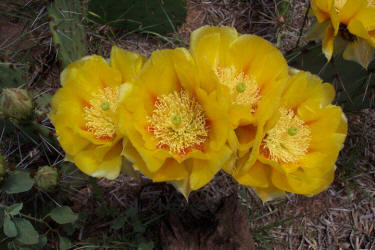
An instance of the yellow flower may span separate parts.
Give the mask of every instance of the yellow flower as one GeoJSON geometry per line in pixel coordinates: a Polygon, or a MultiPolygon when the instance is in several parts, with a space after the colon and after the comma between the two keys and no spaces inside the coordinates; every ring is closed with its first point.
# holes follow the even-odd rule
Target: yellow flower
{"type": "Polygon", "coordinates": [[[253,187],[263,201],[269,200],[284,194],[284,191],[306,195],[314,195],[326,189],[333,181],[336,161],[347,134],[347,124],[345,116],[340,107],[331,105],[335,94],[333,86],[327,83],[322,84],[321,79],[309,73],[302,71],[291,77],[283,94],[278,110],[267,123],[261,141],[261,145],[256,163],[245,173],[234,176],[239,183],[253,187]]]}
{"type": "Polygon", "coordinates": [[[120,131],[126,135],[129,140],[124,140],[124,148],[123,155],[133,163],[133,167],[157,182],[167,181],[175,185],[178,190],[188,197],[189,192],[200,188],[209,182],[231,156],[231,149],[226,143],[231,130],[228,114],[228,102],[222,96],[221,88],[210,88],[218,84],[214,79],[203,81],[189,52],[185,49],[180,49],[155,51],[145,64],[134,84],[126,84],[122,89],[122,99],[119,107],[120,113],[120,131]]]}
{"type": "MultiPolygon", "coordinates": [[[[245,34],[240,36],[235,29],[230,27],[216,27],[204,26],[191,33],[190,50],[204,78],[209,79],[215,78],[223,86],[227,89],[226,92],[231,103],[230,116],[232,127],[235,131],[234,144],[238,145],[238,156],[242,157],[246,155],[248,159],[246,163],[247,170],[253,164],[256,158],[255,151],[250,151],[251,148],[259,148],[257,136],[261,135],[265,123],[269,118],[278,104],[279,99],[288,77],[288,66],[281,52],[270,43],[258,36],[245,34]]],[[[231,174],[237,167],[227,164],[223,169],[231,174]]],[[[208,87],[213,89],[217,87],[213,85],[208,87]]]]}
{"type": "Polygon", "coordinates": [[[333,54],[337,54],[344,50],[343,57],[347,60],[352,60],[358,62],[366,69],[373,58],[375,51],[375,5],[373,0],[311,0],[312,11],[316,17],[318,22],[312,29],[309,35],[310,39],[323,39],[323,52],[328,60],[331,60],[333,54]]]}
{"type": "Polygon", "coordinates": [[[57,137],[62,147],[66,153],[66,159],[75,163],[80,170],[89,175],[97,177],[105,177],[110,179],[114,179],[118,176],[121,169],[122,135],[118,130],[117,121],[118,100],[120,93],[120,87],[122,83],[134,80],[135,76],[140,70],[144,62],[144,58],[137,54],[113,47],[111,53],[110,65],[106,60],[101,57],[96,55],[85,57],[69,65],[61,74],[61,83],[62,87],[57,91],[52,100],[52,110],[50,114],[50,118],[56,129],[57,137]]]}

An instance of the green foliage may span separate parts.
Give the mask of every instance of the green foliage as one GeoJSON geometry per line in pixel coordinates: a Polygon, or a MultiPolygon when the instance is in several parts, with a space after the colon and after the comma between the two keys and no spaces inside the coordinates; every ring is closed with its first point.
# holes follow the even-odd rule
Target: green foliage
{"type": "Polygon", "coordinates": [[[20,171],[18,170],[13,172],[12,172],[5,181],[1,188],[3,190],[7,193],[10,194],[25,192],[31,189],[34,183],[33,179],[31,178],[29,173],[24,171],[20,171]]]}
{"type": "Polygon", "coordinates": [[[135,0],[108,0],[104,1],[100,0],[90,0],[88,9],[89,17],[96,22],[115,27],[124,27],[130,30],[137,30],[142,31],[144,30],[156,32],[162,34],[172,32],[176,32],[176,27],[181,25],[185,21],[186,13],[185,0],[141,0],[143,1],[135,0]]]}
{"type": "Polygon", "coordinates": [[[16,203],[12,205],[7,208],[6,207],[6,211],[9,215],[14,216],[19,214],[23,207],[23,203],[16,203]]]}
{"type": "Polygon", "coordinates": [[[146,242],[142,242],[142,243],[138,245],[138,250],[150,250],[154,249],[154,242],[150,241],[146,242]]]}
{"type": "Polygon", "coordinates": [[[344,60],[341,55],[336,56],[331,62],[327,62],[326,58],[322,53],[322,49],[320,44],[310,44],[295,51],[287,57],[289,60],[289,65],[298,69],[309,71],[314,74],[318,74],[324,81],[334,84],[337,92],[336,101],[343,107],[345,111],[354,111],[362,109],[374,107],[375,79],[373,73],[375,70],[375,60],[370,64],[367,71],[355,62],[344,60]]]}
{"type": "Polygon", "coordinates": [[[73,212],[70,207],[66,206],[62,206],[64,207],[58,207],[52,210],[49,215],[55,221],[60,224],[63,224],[72,223],[76,221],[78,217],[78,215],[73,212]]]}
{"type": "Polygon", "coordinates": [[[33,245],[32,249],[45,249],[44,247],[47,243],[48,240],[46,236],[44,235],[40,235],[39,238],[39,242],[37,244],[33,245]]]}
{"type": "Polygon", "coordinates": [[[55,46],[58,51],[60,59],[62,62],[62,66],[65,67],[72,62],[76,60],[81,58],[87,54],[87,43],[85,30],[80,21],[81,17],[81,8],[80,1],[64,0],[55,0],[48,9],[48,12],[51,18],[50,25],[50,29],[53,35],[53,41],[55,46]]]}
{"type": "Polygon", "coordinates": [[[46,114],[50,112],[50,109],[51,105],[50,105],[52,97],[50,94],[46,93],[44,94],[39,96],[36,101],[36,106],[35,108],[37,113],[41,115],[46,114]]]}
{"type": "Polygon", "coordinates": [[[69,239],[65,237],[59,236],[59,249],[62,250],[66,250],[70,248],[71,248],[72,244],[70,240],[69,239]]]}
{"type": "Polygon", "coordinates": [[[19,242],[23,244],[30,245],[39,243],[39,236],[38,232],[34,229],[33,225],[31,224],[29,220],[21,218],[14,218],[14,221],[16,225],[18,231],[18,235],[16,239],[19,242]]]}
{"type": "Polygon", "coordinates": [[[25,81],[20,70],[19,70],[13,65],[9,63],[1,63],[0,61],[0,92],[1,92],[3,88],[16,88],[20,86],[21,84],[25,83],[25,81]]]}
{"type": "MultiPolygon", "coordinates": [[[[52,218],[59,224],[75,222],[78,216],[72,212],[72,210],[68,207],[60,207],[52,209],[50,213],[42,218],[38,218],[21,213],[22,208],[24,207],[24,203],[16,203],[9,206],[0,205],[0,220],[4,235],[10,238],[8,244],[8,248],[17,249],[22,249],[26,245],[32,249],[43,249],[47,242],[47,236],[50,233],[59,235],[59,249],[67,249],[71,248],[72,244],[70,240],[60,235],[59,231],[55,228],[53,228],[48,224],[46,219],[50,216],[52,218]],[[38,232],[34,227],[31,221],[42,226],[43,227],[37,227],[38,232]],[[45,233],[39,233],[38,231],[43,228],[48,229],[45,233]]],[[[64,224],[68,225],[75,226],[72,224],[64,224]]],[[[72,233],[73,233],[75,229],[74,227],[72,233]]]]}
{"type": "Polygon", "coordinates": [[[6,215],[4,219],[3,230],[4,234],[9,237],[16,237],[18,233],[17,229],[14,222],[11,220],[10,216],[6,215]]]}

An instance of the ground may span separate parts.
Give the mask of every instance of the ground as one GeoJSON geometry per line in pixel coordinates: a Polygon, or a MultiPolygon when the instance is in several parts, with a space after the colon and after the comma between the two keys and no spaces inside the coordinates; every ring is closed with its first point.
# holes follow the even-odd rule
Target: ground
{"type": "MultiPolygon", "coordinates": [[[[313,197],[289,194],[286,199],[263,203],[250,188],[238,185],[232,178],[220,172],[211,183],[201,190],[192,193],[188,202],[168,184],[154,183],[141,175],[138,179],[123,176],[113,181],[102,179],[97,181],[82,175],[77,175],[77,170],[69,168],[61,177],[61,187],[74,211],[86,214],[79,228],[71,237],[78,247],[133,248],[131,244],[121,246],[118,241],[139,242],[135,238],[141,235],[145,242],[152,241],[155,247],[169,246],[173,249],[184,248],[175,244],[183,242],[194,241],[194,237],[207,240],[199,246],[209,248],[209,244],[219,236],[224,239],[230,238],[222,227],[222,223],[229,227],[237,222],[217,218],[226,218],[224,214],[239,214],[237,218],[246,218],[233,227],[234,233],[239,228],[247,230],[246,234],[238,233],[241,242],[250,245],[254,242],[256,249],[375,249],[375,110],[369,109],[346,114],[349,126],[349,134],[338,161],[335,181],[329,189],[313,197]],[[133,208],[137,212],[117,231],[113,226],[119,215],[130,214],[133,208]],[[240,201],[240,208],[225,205],[233,197],[240,201]],[[140,222],[144,229],[138,231],[134,228],[140,222]]],[[[112,44],[149,56],[154,49],[187,46],[190,32],[205,24],[235,26],[239,32],[259,35],[272,42],[285,53],[306,42],[301,36],[311,23],[311,18],[305,18],[309,1],[290,0],[290,9],[286,15],[279,15],[274,0],[209,0],[203,1],[187,0],[188,15],[185,22],[176,34],[171,34],[163,38],[142,34],[128,34],[120,29],[114,32],[105,25],[86,24],[89,45],[89,54],[97,54],[108,57],[112,44]],[[181,40],[175,39],[178,34],[181,40]]],[[[38,96],[46,93],[53,94],[59,86],[60,65],[53,47],[47,20],[45,1],[26,1],[19,4],[8,4],[12,1],[2,1],[0,21],[0,61],[14,63],[23,69],[27,81],[24,85],[38,96]]],[[[63,151],[59,148],[52,148],[42,141],[38,146],[21,143],[17,133],[6,138],[1,136],[1,153],[20,161],[14,164],[14,168],[35,168],[40,165],[59,165],[64,161],[63,151]]],[[[32,197],[1,195],[2,204],[18,200],[31,200],[40,206],[45,201],[60,203],[61,198],[36,190],[32,197]]],[[[40,122],[53,130],[47,117],[40,122]]],[[[48,248],[55,248],[57,244],[53,239],[48,242],[48,248]]],[[[235,246],[234,242],[221,243],[235,246]]]]}

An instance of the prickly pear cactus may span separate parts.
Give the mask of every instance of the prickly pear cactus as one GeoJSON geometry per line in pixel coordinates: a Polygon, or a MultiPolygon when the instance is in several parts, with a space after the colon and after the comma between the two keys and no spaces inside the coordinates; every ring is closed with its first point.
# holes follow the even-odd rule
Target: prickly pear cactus
{"type": "Polygon", "coordinates": [[[89,17],[96,22],[109,25],[115,27],[124,27],[129,30],[133,30],[144,31],[142,30],[153,31],[161,34],[165,33],[174,32],[177,26],[179,26],[185,21],[186,13],[186,5],[185,0],[105,0],[107,1],[99,0],[90,0],[88,10],[89,17]]]}
{"type": "Polygon", "coordinates": [[[29,119],[32,115],[33,109],[32,98],[29,94],[27,90],[23,89],[15,88],[4,88],[0,95],[0,111],[3,116],[7,118],[12,118],[18,120],[25,120],[29,119]]]}
{"type": "Polygon", "coordinates": [[[36,184],[40,189],[45,191],[50,192],[56,189],[56,187],[58,184],[58,173],[57,169],[49,166],[41,166],[43,167],[39,167],[34,177],[34,180],[36,184]]]}
{"type": "Polygon", "coordinates": [[[341,55],[335,57],[328,63],[322,52],[321,44],[311,43],[304,47],[297,49],[287,56],[289,65],[298,69],[306,70],[318,75],[326,82],[334,84],[337,93],[336,102],[342,106],[345,111],[356,111],[362,109],[371,108],[375,107],[375,60],[370,64],[367,70],[363,68],[355,62],[344,60],[341,55]]]}
{"type": "Polygon", "coordinates": [[[81,18],[82,9],[79,1],[67,0],[55,0],[48,9],[48,12],[50,16],[50,29],[53,35],[53,40],[56,50],[63,65],[61,66],[65,67],[72,62],[79,59],[87,54],[87,45],[86,34],[83,27],[80,22],[81,18]]]}
{"type": "Polygon", "coordinates": [[[21,71],[20,71],[13,65],[9,63],[4,63],[0,62],[0,92],[1,92],[3,88],[15,88],[25,83],[25,81],[22,75],[21,71]]]}

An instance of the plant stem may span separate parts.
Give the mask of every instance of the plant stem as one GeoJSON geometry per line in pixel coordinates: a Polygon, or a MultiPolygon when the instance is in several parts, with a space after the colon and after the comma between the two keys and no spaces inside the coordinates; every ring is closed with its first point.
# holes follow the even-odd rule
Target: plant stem
{"type": "Polygon", "coordinates": [[[43,224],[48,227],[49,230],[54,231],[55,231],[51,226],[42,219],[39,219],[22,213],[19,213],[20,216],[34,221],[43,224]]]}

